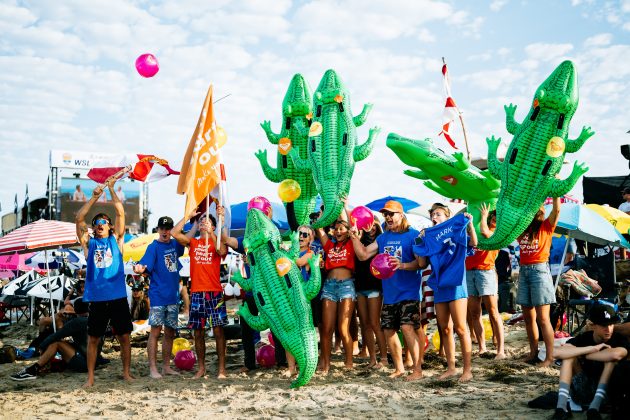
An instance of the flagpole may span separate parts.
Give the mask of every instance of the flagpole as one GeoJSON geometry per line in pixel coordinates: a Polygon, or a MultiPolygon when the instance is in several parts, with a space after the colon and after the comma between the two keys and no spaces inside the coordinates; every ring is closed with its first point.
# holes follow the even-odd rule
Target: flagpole
{"type": "MultiPolygon", "coordinates": [[[[462,114],[459,109],[459,107],[456,107],[463,133],[466,149],[467,153],[467,157],[470,162],[471,158],[471,155],[469,146],[467,138],[467,133],[463,119],[462,114]]],[[[443,65],[446,65],[445,57],[442,57],[443,65]]]]}

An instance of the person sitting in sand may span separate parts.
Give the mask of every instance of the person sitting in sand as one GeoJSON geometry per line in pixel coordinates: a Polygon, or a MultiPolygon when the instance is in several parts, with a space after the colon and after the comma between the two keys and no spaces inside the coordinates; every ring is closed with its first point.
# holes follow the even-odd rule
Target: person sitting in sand
{"type": "MultiPolygon", "coordinates": [[[[10,379],[17,381],[24,381],[36,379],[41,369],[58,353],[61,355],[68,368],[76,372],[84,373],[88,371],[87,359],[88,327],[88,321],[87,314],[89,309],[87,303],[83,302],[81,298],[75,301],[74,309],[78,316],[68,321],[63,327],[47,337],[39,346],[41,354],[37,362],[30,366],[23,369],[15,374],[10,376],[10,379]],[[72,343],[64,339],[68,337],[72,337],[72,343]]],[[[98,356],[100,356],[100,350],[98,356]]]]}
{"type": "Polygon", "coordinates": [[[133,281],[135,282],[131,285],[132,293],[130,310],[131,312],[131,318],[133,322],[146,320],[149,318],[150,310],[150,302],[148,298],[145,293],[145,285],[143,281],[133,281]]]}
{"type": "Polygon", "coordinates": [[[630,351],[630,343],[627,338],[614,331],[615,324],[619,321],[619,317],[612,306],[605,304],[595,304],[589,314],[589,320],[592,325],[592,330],[584,332],[568,340],[565,344],[554,349],[554,357],[562,361],[557,407],[552,419],[565,419],[571,417],[567,407],[569,396],[578,403],[590,403],[587,413],[587,419],[597,419],[602,417],[599,412],[602,402],[606,399],[608,382],[617,362],[627,358],[630,351]]]}
{"type": "Polygon", "coordinates": [[[150,303],[149,324],[151,328],[147,345],[150,375],[155,380],[163,377],[158,371],[156,362],[157,356],[157,341],[164,326],[164,335],[162,343],[162,355],[163,359],[162,370],[164,374],[176,375],[179,373],[170,367],[171,350],[178,322],[179,304],[179,274],[178,259],[183,253],[184,249],[176,240],[171,238],[171,230],[174,226],[173,221],[169,216],[159,217],[157,226],[159,236],[147,248],[144,255],[138,264],[134,266],[134,272],[138,274],[147,273],[150,277],[149,297],[150,303]]]}
{"type": "Polygon", "coordinates": [[[223,289],[220,282],[220,270],[221,258],[227,254],[227,246],[223,240],[217,250],[217,238],[214,232],[216,227],[216,220],[210,215],[194,222],[193,227],[186,235],[181,232],[186,221],[198,215],[195,210],[191,214],[179,221],[171,231],[171,235],[183,246],[188,246],[190,258],[191,302],[188,326],[194,331],[195,347],[199,368],[194,377],[199,379],[206,374],[205,359],[206,348],[204,331],[208,318],[213,329],[216,344],[218,359],[218,379],[226,378],[225,360],[226,356],[226,341],[223,326],[227,324],[227,312],[223,297],[223,289]],[[201,238],[193,238],[198,228],[201,233],[201,238]]]}
{"type": "Polygon", "coordinates": [[[381,312],[381,325],[391,353],[395,370],[389,377],[395,378],[405,374],[401,345],[397,333],[400,329],[411,352],[413,372],[405,379],[413,380],[422,378],[422,362],[424,354],[424,332],[421,326],[420,303],[420,287],[421,277],[418,272],[419,264],[413,253],[413,243],[419,232],[411,227],[406,217],[401,203],[390,199],[379,212],[384,216],[386,224],[385,231],[366,247],[362,243],[355,227],[351,232],[352,243],[358,260],[365,261],[379,253],[389,253],[390,266],[395,270],[393,276],[382,282],[383,294],[383,306],[381,312]]]}

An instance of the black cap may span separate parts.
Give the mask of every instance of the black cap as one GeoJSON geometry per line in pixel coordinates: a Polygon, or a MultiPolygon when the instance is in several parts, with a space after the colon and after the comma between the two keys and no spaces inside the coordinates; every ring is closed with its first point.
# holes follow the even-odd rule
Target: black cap
{"type": "Polygon", "coordinates": [[[622,190],[622,194],[630,194],[630,187],[626,187],[622,190]]]}
{"type": "Polygon", "coordinates": [[[167,216],[164,216],[159,218],[157,226],[159,228],[168,229],[172,229],[174,225],[173,219],[167,216]]]}
{"type": "Polygon", "coordinates": [[[620,319],[614,308],[612,306],[604,304],[598,304],[593,306],[589,313],[589,320],[594,324],[602,326],[607,326],[618,323],[620,319]]]}

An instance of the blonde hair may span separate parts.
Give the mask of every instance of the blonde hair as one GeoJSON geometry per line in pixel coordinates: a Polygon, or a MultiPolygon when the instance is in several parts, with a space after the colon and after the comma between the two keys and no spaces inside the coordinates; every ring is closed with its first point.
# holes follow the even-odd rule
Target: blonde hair
{"type": "MultiPolygon", "coordinates": [[[[402,233],[409,231],[409,230],[411,226],[409,222],[404,213],[400,213],[402,217],[400,223],[399,227],[399,231],[402,233]]],[[[385,230],[390,231],[391,231],[386,224],[385,230]]],[[[375,223],[377,223],[376,220],[375,223]]]]}
{"type": "Polygon", "coordinates": [[[297,231],[301,230],[299,229],[304,229],[308,230],[311,238],[314,238],[315,234],[315,232],[313,228],[309,225],[299,225],[297,231]]]}
{"type": "Polygon", "coordinates": [[[451,216],[451,213],[449,208],[445,205],[441,203],[434,203],[431,208],[429,212],[430,217],[434,211],[438,209],[442,209],[445,213],[448,218],[452,217],[451,216]]]}

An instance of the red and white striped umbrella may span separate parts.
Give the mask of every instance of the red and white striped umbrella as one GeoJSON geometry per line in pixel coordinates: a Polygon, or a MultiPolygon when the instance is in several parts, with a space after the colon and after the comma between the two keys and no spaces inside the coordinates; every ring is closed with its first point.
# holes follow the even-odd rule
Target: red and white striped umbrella
{"type": "Polygon", "coordinates": [[[0,239],[0,254],[4,254],[12,252],[16,252],[20,253],[32,250],[39,250],[55,248],[61,246],[70,246],[78,244],[75,224],[66,222],[46,220],[42,219],[19,228],[0,239]]]}

